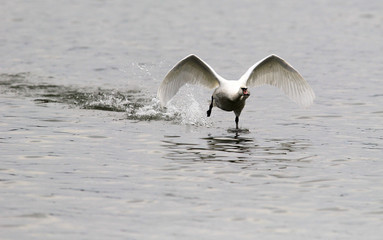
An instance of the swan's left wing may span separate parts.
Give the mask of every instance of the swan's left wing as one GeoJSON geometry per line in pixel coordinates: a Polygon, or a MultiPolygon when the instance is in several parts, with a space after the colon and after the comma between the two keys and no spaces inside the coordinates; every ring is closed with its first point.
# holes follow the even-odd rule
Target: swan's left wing
{"type": "Polygon", "coordinates": [[[283,59],[275,55],[271,55],[253,65],[240,79],[245,85],[250,86],[258,86],[266,84],[274,86],[280,88],[290,99],[299,104],[305,107],[310,106],[313,102],[315,95],[311,87],[295,69],[283,59]]]}
{"type": "Polygon", "coordinates": [[[219,86],[219,82],[221,78],[211,67],[195,55],[189,55],[174,66],[168,73],[161,84],[158,90],[157,95],[159,99],[162,106],[165,106],[170,99],[174,96],[183,85],[188,84],[197,84],[202,85],[209,88],[214,88],[219,86]]]}

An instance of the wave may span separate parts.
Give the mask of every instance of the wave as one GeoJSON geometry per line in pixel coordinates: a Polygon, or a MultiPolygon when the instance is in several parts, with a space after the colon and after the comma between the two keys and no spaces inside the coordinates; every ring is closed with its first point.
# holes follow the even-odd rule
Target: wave
{"type": "Polygon", "coordinates": [[[20,95],[32,98],[36,104],[43,104],[58,103],[82,109],[108,111],[125,113],[126,119],[142,121],[170,121],[177,124],[204,126],[210,126],[211,124],[205,116],[206,112],[201,109],[200,105],[190,93],[185,94],[183,98],[170,102],[166,108],[162,108],[157,98],[151,94],[142,90],[122,90],[97,88],[97,89],[58,85],[46,83],[35,83],[28,80],[34,78],[28,73],[19,73],[17,74],[0,74],[0,93],[20,95]]]}

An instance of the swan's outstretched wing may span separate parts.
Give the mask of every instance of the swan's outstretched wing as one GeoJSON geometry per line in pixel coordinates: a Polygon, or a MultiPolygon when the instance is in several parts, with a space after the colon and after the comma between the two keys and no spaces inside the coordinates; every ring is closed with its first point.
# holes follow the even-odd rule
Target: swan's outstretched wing
{"type": "Polygon", "coordinates": [[[271,55],[253,65],[240,79],[245,85],[250,86],[258,86],[266,84],[274,86],[280,88],[290,99],[299,104],[305,107],[310,106],[313,102],[315,95],[311,87],[295,69],[289,64],[281,58],[275,55],[271,55]]]}
{"type": "Polygon", "coordinates": [[[188,84],[199,84],[205,86],[209,88],[214,88],[219,86],[219,79],[221,78],[210,66],[194,55],[189,55],[174,66],[168,73],[161,84],[158,90],[157,95],[160,101],[162,106],[165,106],[170,99],[174,96],[183,85],[188,84]]]}

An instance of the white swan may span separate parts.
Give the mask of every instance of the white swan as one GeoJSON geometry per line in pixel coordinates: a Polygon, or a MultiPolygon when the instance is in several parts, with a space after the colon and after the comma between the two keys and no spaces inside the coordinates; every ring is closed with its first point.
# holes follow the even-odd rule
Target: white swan
{"type": "Polygon", "coordinates": [[[247,99],[250,95],[248,88],[268,84],[282,89],[289,98],[302,106],[307,107],[313,103],[315,95],[311,87],[293,67],[281,58],[275,55],[271,55],[258,62],[248,69],[246,73],[237,81],[227,80],[219,75],[207,64],[195,55],[189,55],[176,64],[166,75],[159,88],[157,94],[163,108],[168,102],[178,91],[184,84],[199,84],[211,88],[215,88],[211,99],[211,103],[207,112],[208,118],[214,105],[225,111],[234,111],[235,116],[236,130],[238,127],[239,117],[247,99]]]}

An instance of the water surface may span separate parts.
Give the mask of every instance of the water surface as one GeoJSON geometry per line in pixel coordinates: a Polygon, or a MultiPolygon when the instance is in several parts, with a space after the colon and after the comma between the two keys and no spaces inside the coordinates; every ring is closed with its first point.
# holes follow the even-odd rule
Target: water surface
{"type": "Polygon", "coordinates": [[[80,1],[5,1],[0,8],[0,112],[0,239],[313,239],[381,239],[383,219],[383,109],[382,64],[383,36],[383,7],[381,1],[310,1],[271,2],[267,1],[153,1],[80,1]],[[314,89],[317,97],[310,109],[301,109],[275,89],[268,87],[254,88],[240,119],[241,133],[233,133],[234,115],[214,108],[210,119],[206,117],[211,91],[192,86],[184,87],[166,109],[161,109],[156,98],[156,91],[165,74],[176,62],[190,53],[199,55],[224,77],[236,79],[257,61],[272,53],[278,54],[298,69],[314,89]]]}

